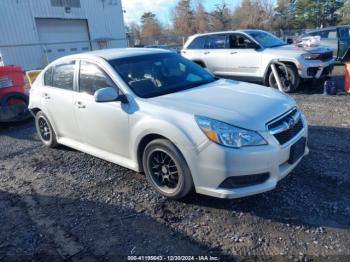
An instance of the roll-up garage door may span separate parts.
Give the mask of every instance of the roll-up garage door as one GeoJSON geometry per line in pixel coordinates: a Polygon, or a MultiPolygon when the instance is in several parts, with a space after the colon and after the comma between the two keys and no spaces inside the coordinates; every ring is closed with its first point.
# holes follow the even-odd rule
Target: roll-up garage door
{"type": "Polygon", "coordinates": [[[91,47],[87,21],[82,19],[81,20],[71,19],[57,19],[37,18],[36,21],[40,42],[43,43],[44,52],[46,53],[46,57],[50,62],[58,58],[66,55],[84,52],[91,50],[91,47]]]}

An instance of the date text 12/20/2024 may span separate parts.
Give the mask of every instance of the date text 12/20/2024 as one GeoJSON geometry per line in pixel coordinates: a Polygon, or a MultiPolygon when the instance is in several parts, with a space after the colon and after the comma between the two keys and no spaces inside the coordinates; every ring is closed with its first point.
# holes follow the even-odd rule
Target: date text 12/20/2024
{"type": "Polygon", "coordinates": [[[129,256],[127,257],[128,261],[220,261],[220,258],[216,256],[210,256],[203,255],[199,256],[129,256]]]}

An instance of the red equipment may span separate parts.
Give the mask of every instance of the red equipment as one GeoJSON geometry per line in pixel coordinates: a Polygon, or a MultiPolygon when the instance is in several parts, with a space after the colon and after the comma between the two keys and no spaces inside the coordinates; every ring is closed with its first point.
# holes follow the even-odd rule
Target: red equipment
{"type": "MultiPolygon", "coordinates": [[[[25,83],[22,68],[19,66],[0,66],[0,100],[8,94],[14,92],[18,93],[25,94],[25,83]]],[[[9,104],[15,104],[22,103],[24,102],[16,101],[9,101],[9,104]]]]}
{"type": "Polygon", "coordinates": [[[345,92],[350,93],[350,62],[346,62],[344,63],[345,67],[344,73],[345,77],[344,84],[344,88],[345,92]]]}

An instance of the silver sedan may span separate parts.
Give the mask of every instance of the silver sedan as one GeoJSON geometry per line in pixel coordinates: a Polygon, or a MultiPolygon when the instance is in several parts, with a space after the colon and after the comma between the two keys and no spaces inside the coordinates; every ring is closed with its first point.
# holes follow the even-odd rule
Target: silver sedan
{"type": "Polygon", "coordinates": [[[46,146],[53,147],[62,144],[139,172],[144,172],[152,186],[159,192],[167,197],[177,199],[185,197],[193,190],[199,193],[222,198],[235,198],[260,193],[275,188],[278,181],[287,175],[301,160],[308,153],[307,142],[307,123],[305,118],[299,111],[293,99],[279,91],[257,85],[229,80],[217,79],[204,69],[173,52],[157,49],[112,49],[65,57],[55,61],[46,67],[38,77],[30,91],[30,110],[35,115],[37,131],[41,140],[46,146]]]}

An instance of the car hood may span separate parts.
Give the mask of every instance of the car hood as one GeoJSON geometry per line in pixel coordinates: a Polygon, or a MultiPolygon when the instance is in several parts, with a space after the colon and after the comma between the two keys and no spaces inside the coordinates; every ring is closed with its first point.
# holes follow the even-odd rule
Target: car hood
{"type": "Polygon", "coordinates": [[[258,85],[230,80],[219,80],[212,83],[183,91],[158,97],[147,99],[148,102],[168,109],[185,112],[192,115],[203,116],[218,120],[243,128],[258,131],[262,131],[266,129],[266,123],[296,106],[295,101],[289,96],[274,89],[258,85]]]}
{"type": "Polygon", "coordinates": [[[325,46],[309,47],[310,48],[301,47],[294,45],[283,45],[285,46],[280,46],[271,48],[267,48],[265,51],[276,53],[280,53],[296,56],[294,55],[299,55],[307,53],[323,53],[331,51],[332,50],[325,46]]]}

